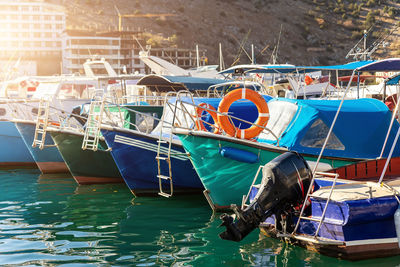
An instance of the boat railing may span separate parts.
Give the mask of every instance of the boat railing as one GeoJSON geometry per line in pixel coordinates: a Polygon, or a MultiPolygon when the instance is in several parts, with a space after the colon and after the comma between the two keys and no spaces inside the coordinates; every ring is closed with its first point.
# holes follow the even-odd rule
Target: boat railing
{"type": "Polygon", "coordinates": [[[210,86],[207,90],[207,98],[221,98],[231,91],[240,88],[247,88],[261,93],[262,94],[267,94],[268,92],[264,85],[260,83],[254,81],[250,81],[243,79],[245,80],[237,80],[224,83],[217,84],[210,86]]]}
{"type": "Polygon", "coordinates": [[[251,192],[253,187],[258,179],[260,173],[264,168],[265,165],[260,165],[253,179],[251,186],[250,185],[249,190],[247,194],[248,195],[243,195],[242,200],[241,209],[244,210],[248,205],[246,204],[249,199],[250,195],[251,192]]]}
{"type": "Polygon", "coordinates": [[[85,118],[77,114],[73,114],[52,106],[50,104],[52,100],[42,98],[39,103],[36,119],[32,120],[36,123],[32,147],[39,147],[39,149],[43,149],[46,147],[51,147],[56,145],[46,145],[46,141],[47,131],[49,127],[57,129],[66,129],[81,132],[83,132],[83,126],[75,119],[80,117],[81,119],[85,118]]]}
{"type": "MultiPolygon", "coordinates": [[[[203,119],[202,116],[198,116],[192,112],[198,109],[203,110],[210,113],[214,113],[218,116],[226,116],[229,120],[232,125],[234,125],[233,121],[235,120],[245,124],[257,127],[263,129],[269,133],[275,138],[276,142],[276,146],[279,147],[279,137],[270,129],[265,126],[259,125],[253,122],[251,122],[236,116],[221,112],[217,110],[195,104],[194,101],[190,102],[183,100],[178,100],[179,105],[177,104],[175,105],[176,111],[178,111],[186,114],[187,116],[182,116],[187,120],[186,118],[189,117],[193,123],[187,123],[186,120],[185,123],[174,122],[173,125],[174,128],[179,128],[191,130],[195,129],[200,131],[203,130],[199,128],[200,123],[205,124],[211,127],[216,129],[219,133],[223,133],[223,129],[218,125],[218,122],[211,123],[203,119]],[[187,106],[191,106],[193,108],[189,111],[187,106]]],[[[235,127],[235,132],[234,136],[235,138],[238,134],[239,129],[235,127]]],[[[174,112],[174,118],[177,117],[174,112]]]]}
{"type": "Polygon", "coordinates": [[[40,101],[41,100],[35,100],[31,99],[27,100],[13,100],[9,99],[9,100],[5,102],[1,101],[0,104],[6,104],[7,108],[9,111],[8,118],[11,119],[29,119],[33,120],[36,115],[38,105],[40,101]]]}

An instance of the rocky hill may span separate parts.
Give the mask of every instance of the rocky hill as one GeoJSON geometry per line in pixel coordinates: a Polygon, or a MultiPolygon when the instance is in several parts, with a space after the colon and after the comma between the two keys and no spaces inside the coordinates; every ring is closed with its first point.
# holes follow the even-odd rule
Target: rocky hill
{"type": "Polygon", "coordinates": [[[276,55],[276,63],[311,64],[330,64],[343,63],[352,59],[345,59],[346,55],[362,36],[365,29],[373,28],[368,34],[367,45],[369,46],[380,37],[387,37],[374,55],[374,58],[394,56],[400,56],[400,0],[257,0],[116,0],[112,1],[94,0],[62,0],[68,11],[67,23],[70,28],[116,29],[118,24],[117,8],[121,14],[154,14],[167,13],[173,16],[142,18],[144,17],[122,18],[123,29],[144,30],[150,33],[147,42],[155,46],[167,46],[174,45],[184,48],[194,48],[197,43],[201,49],[207,49],[207,55],[211,63],[218,63],[218,43],[222,44],[225,65],[246,64],[250,62],[246,53],[250,54],[250,46],[254,44],[257,63],[271,63],[276,55]]]}

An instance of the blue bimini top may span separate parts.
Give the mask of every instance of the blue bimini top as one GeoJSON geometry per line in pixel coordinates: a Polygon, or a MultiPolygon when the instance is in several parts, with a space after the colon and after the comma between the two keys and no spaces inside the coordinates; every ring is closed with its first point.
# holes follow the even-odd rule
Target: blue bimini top
{"type": "MultiPolygon", "coordinates": [[[[381,152],[390,123],[392,114],[385,104],[375,99],[359,99],[357,100],[345,100],[342,107],[327,146],[324,152],[324,156],[331,156],[348,158],[369,159],[379,157],[381,152]]],[[[279,112],[283,110],[288,110],[286,106],[291,106],[292,115],[284,114],[289,117],[287,125],[283,125],[284,129],[272,129],[275,134],[279,136],[279,145],[298,152],[302,153],[318,155],[319,154],[339,106],[341,100],[306,100],[284,99],[274,99],[269,102],[271,116],[270,120],[272,124],[278,121],[277,116],[282,116],[279,112]]],[[[396,133],[399,127],[399,124],[395,119],[383,156],[387,158],[396,133]]],[[[276,144],[276,140],[263,134],[258,137],[259,142],[264,142],[276,144]]],[[[400,156],[400,144],[397,143],[393,156],[400,156]]],[[[267,127],[275,127],[268,122],[267,127]]]]}

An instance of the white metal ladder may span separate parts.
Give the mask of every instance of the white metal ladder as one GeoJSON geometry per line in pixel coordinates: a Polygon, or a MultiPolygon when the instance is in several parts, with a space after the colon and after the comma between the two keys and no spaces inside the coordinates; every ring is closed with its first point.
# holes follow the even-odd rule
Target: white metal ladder
{"type": "Polygon", "coordinates": [[[100,137],[100,128],[104,109],[104,105],[103,90],[96,90],[94,97],[90,104],[89,108],[89,112],[86,124],[82,146],[83,151],[87,149],[90,150],[97,151],[100,137]]]}
{"type": "MultiPolygon", "coordinates": [[[[158,143],[156,159],[157,161],[158,173],[157,177],[159,182],[159,195],[165,197],[170,198],[173,194],[173,183],[172,172],[171,155],[186,155],[186,153],[171,153],[173,137],[172,130],[175,124],[176,119],[176,115],[178,103],[181,94],[188,94],[188,91],[181,91],[177,93],[173,92],[167,93],[165,97],[164,104],[164,111],[160,123],[160,133],[158,143]],[[175,104],[173,108],[173,117],[172,121],[171,126],[168,126],[171,130],[167,141],[163,135],[163,131],[166,118],[165,117],[167,107],[172,110],[171,104],[168,101],[172,94],[176,94],[175,104]],[[168,173],[163,175],[161,166],[162,162],[166,162],[168,167],[168,173]],[[164,191],[162,181],[169,181],[169,192],[164,191]],[[165,152],[165,148],[161,145],[167,143],[169,148],[165,152]]],[[[194,104],[193,96],[189,93],[193,102],[194,104]]]]}
{"type": "Polygon", "coordinates": [[[39,149],[43,149],[45,145],[46,133],[49,119],[50,101],[43,98],[42,98],[39,103],[37,118],[34,136],[32,147],[40,146],[39,147],[39,149]]]}
{"type": "Polygon", "coordinates": [[[315,232],[313,237],[312,238],[315,242],[318,238],[318,234],[324,220],[327,208],[331,199],[332,194],[338,177],[340,175],[336,173],[316,172],[314,174],[308,190],[299,216],[295,227],[291,235],[297,239],[307,239],[307,238],[303,236],[299,237],[296,233],[300,224],[301,220],[305,220],[314,221],[318,222],[318,226],[316,231],[315,232]],[[315,178],[318,174],[318,176],[329,177],[334,178],[330,190],[327,200],[320,218],[318,218],[308,217],[304,216],[304,211],[309,198],[312,193],[311,190],[314,184],[315,178]]]}

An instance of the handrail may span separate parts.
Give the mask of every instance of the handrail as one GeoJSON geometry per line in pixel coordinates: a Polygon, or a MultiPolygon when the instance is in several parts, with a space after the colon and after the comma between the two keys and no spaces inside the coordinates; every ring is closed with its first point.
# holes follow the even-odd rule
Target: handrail
{"type": "MultiPolygon", "coordinates": [[[[247,121],[238,117],[224,113],[220,112],[217,110],[212,110],[206,107],[201,107],[201,110],[202,109],[210,112],[214,112],[221,115],[226,116],[230,119],[234,119],[244,123],[252,125],[263,129],[267,131],[275,138],[277,142],[277,146],[279,147],[279,137],[278,137],[268,128],[267,127],[256,124],[253,122],[247,121]]],[[[187,104],[196,107],[200,107],[198,105],[187,102],[182,101],[183,104],[187,104]]],[[[207,123],[203,120],[200,121],[207,123]]],[[[192,117],[192,116],[190,113],[189,115],[192,117]]],[[[190,129],[189,127],[188,129],[190,129]]]]}
{"type": "Polygon", "coordinates": [[[382,158],[384,151],[386,147],[387,142],[389,138],[390,133],[392,129],[396,115],[398,111],[400,103],[400,101],[399,100],[396,104],[395,109],[392,114],[392,116],[388,131],[387,132],[383,146],[380,154],[379,158],[382,158]]]}

